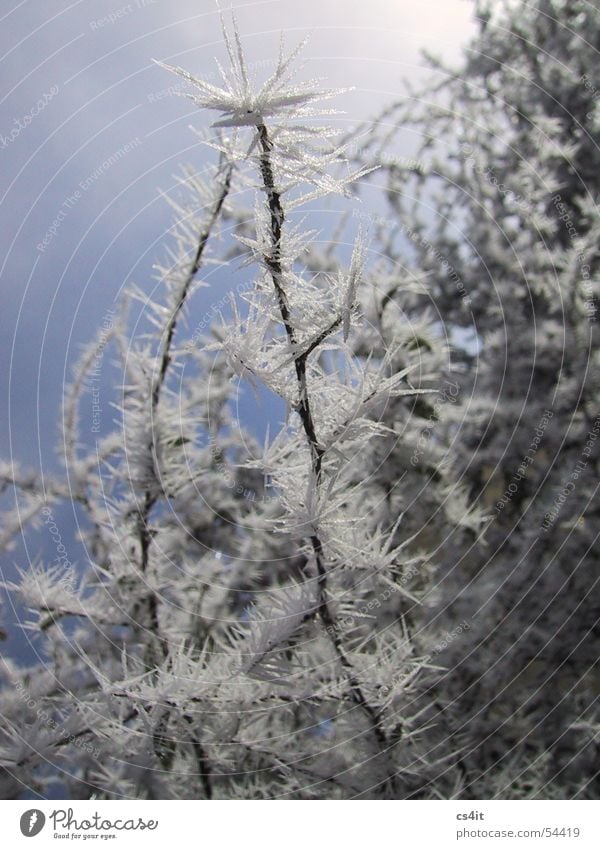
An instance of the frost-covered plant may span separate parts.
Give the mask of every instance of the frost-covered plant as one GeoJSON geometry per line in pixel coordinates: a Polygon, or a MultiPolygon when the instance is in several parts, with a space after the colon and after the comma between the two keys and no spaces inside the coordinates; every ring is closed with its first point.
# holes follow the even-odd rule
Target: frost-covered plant
{"type": "Polygon", "coordinates": [[[28,565],[11,587],[31,611],[30,627],[44,638],[44,658],[39,667],[24,669],[7,659],[3,663],[1,755],[5,795],[17,795],[27,786],[44,796],[56,782],[74,796],[104,798],[428,797],[449,794],[460,779],[454,738],[424,729],[422,682],[435,678],[435,655],[408,615],[430,584],[429,540],[439,521],[478,527],[432,446],[426,448],[430,510],[424,516],[413,466],[401,481],[390,480],[385,458],[411,433],[408,451],[418,450],[410,411],[437,398],[434,367],[444,358],[444,348],[423,321],[409,332],[400,318],[391,322],[380,303],[369,316],[372,292],[402,286],[390,270],[368,262],[368,245],[359,233],[347,268],[338,260],[318,266],[313,233],[305,231],[295,210],[305,203],[347,188],[365,169],[351,173],[333,133],[316,124],[318,101],[330,95],[314,83],[296,85],[282,49],[273,75],[256,90],[248,76],[239,35],[224,34],[230,66],[219,87],[174,68],[190,85],[193,102],[220,113],[211,145],[220,158],[208,182],[189,172],[183,182],[191,201],[177,206],[173,245],[157,270],[165,297],[159,302],[134,289],[128,300],[141,303],[150,331],[131,337],[125,313],[83,356],[65,406],[63,444],[67,482],[44,482],[3,468],[3,482],[16,488],[19,512],[6,518],[6,537],[13,537],[22,521],[44,522],[61,498],[77,504],[88,564],[64,577],[61,563],[28,565]],[[222,220],[237,219],[232,197],[241,189],[255,191],[253,225],[238,230],[250,284],[205,337],[184,342],[179,327],[205,262],[216,262],[213,245],[222,220]],[[113,348],[122,377],[116,429],[90,450],[83,443],[77,418],[99,346],[113,348]],[[279,432],[260,446],[233,417],[236,379],[282,398],[287,416],[279,432]]]}
{"type": "Polygon", "coordinates": [[[415,291],[406,309],[418,312],[431,305],[454,343],[459,403],[446,405],[446,437],[452,446],[452,464],[491,518],[486,534],[487,548],[454,546],[438,573],[444,575],[436,621],[471,621],[468,639],[454,641],[440,659],[451,669],[434,687],[450,729],[463,743],[464,793],[474,796],[597,796],[598,750],[575,733],[581,715],[597,702],[597,560],[594,556],[599,518],[597,491],[600,421],[598,319],[600,221],[597,208],[600,170],[597,62],[600,13],[594,3],[547,0],[475,3],[479,29],[458,69],[431,62],[437,74],[431,84],[387,109],[361,138],[361,155],[368,165],[381,165],[390,211],[377,237],[389,257],[408,266],[407,273],[428,284],[415,291]],[[411,161],[396,154],[407,132],[421,141],[411,161]]]}

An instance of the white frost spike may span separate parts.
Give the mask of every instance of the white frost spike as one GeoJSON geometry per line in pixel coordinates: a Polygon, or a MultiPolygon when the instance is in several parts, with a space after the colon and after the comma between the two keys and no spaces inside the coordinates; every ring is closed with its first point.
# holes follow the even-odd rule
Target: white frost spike
{"type": "Polygon", "coordinates": [[[307,585],[291,584],[269,596],[269,605],[262,609],[255,608],[252,612],[250,620],[250,632],[241,642],[240,649],[245,659],[242,666],[243,672],[255,674],[257,665],[265,662],[268,656],[280,649],[290,640],[304,623],[314,615],[317,604],[312,591],[307,585]]]}
{"type": "Polygon", "coordinates": [[[343,339],[347,341],[350,328],[351,314],[355,304],[357,288],[360,281],[365,259],[366,246],[361,232],[359,231],[353,252],[342,304],[342,317],[343,339]]]}
{"type": "Polygon", "coordinates": [[[235,51],[224,26],[223,29],[231,66],[230,79],[225,78],[223,88],[202,81],[183,69],[155,60],[157,64],[180,76],[196,89],[196,93],[186,95],[202,108],[213,109],[222,113],[223,118],[214,123],[214,127],[235,127],[248,126],[255,127],[263,123],[265,118],[275,115],[301,116],[320,114],[305,108],[315,101],[331,97],[348,89],[322,90],[314,87],[314,81],[292,86],[287,72],[303,43],[284,61],[281,52],[275,73],[255,93],[251,91],[239,35],[234,18],[233,25],[236,47],[235,51]]]}
{"type": "MultiPolygon", "coordinates": [[[[434,545],[459,523],[480,534],[476,518],[441,464],[461,413],[448,414],[429,444],[427,462],[412,472],[409,456],[423,428],[402,398],[435,390],[411,388],[409,369],[419,369],[414,383],[429,386],[447,351],[420,316],[423,290],[412,287],[405,322],[403,286],[384,249],[372,267],[361,230],[342,270],[336,254],[350,225],[347,218],[329,234],[311,233],[293,210],[309,200],[333,193],[348,195],[348,183],[366,173],[351,135],[344,145],[322,126],[305,126],[320,86],[297,86],[289,70],[298,50],[277,62],[268,82],[254,87],[235,25],[224,38],[229,61],[213,85],[178,69],[199,105],[216,110],[220,124],[248,127],[250,132],[210,133],[219,162],[207,172],[187,171],[169,202],[176,219],[154,273],[163,293],[155,300],[153,285],[128,290],[137,315],[114,322],[85,353],[66,405],[61,444],[67,475],[59,483],[0,464],[0,488],[16,489],[0,538],[16,539],[31,519],[53,564],[26,566],[15,583],[0,583],[33,610],[28,627],[37,630],[43,662],[17,676],[5,658],[0,664],[0,793],[9,799],[30,786],[45,794],[57,780],[80,795],[82,776],[96,798],[236,798],[256,794],[311,797],[316,793],[356,798],[378,786],[391,797],[391,776],[398,773],[397,791],[429,787],[433,768],[424,761],[432,739],[406,710],[423,637],[401,623],[412,580],[427,604],[436,564],[420,549],[424,527],[446,508],[443,525],[424,535],[434,545]],[[285,402],[285,417],[273,438],[267,426],[264,450],[249,431],[250,411],[236,401],[246,381],[256,390],[256,412],[266,390],[285,402]],[[232,293],[232,259],[255,267],[231,296],[217,290],[210,308],[191,309],[192,294],[211,276],[202,272],[208,262],[224,266],[219,281],[232,293]],[[106,390],[106,415],[118,416],[111,435],[97,440],[82,432],[95,385],[106,390]],[[111,342],[104,380],[95,383],[100,350],[111,342]],[[85,573],[67,567],[70,552],[85,555],[85,573]],[[76,507],[78,536],[57,510],[76,507]],[[202,319],[186,337],[186,316],[202,319]],[[255,215],[238,204],[256,197],[255,215]],[[376,307],[368,307],[371,287],[378,291],[376,307]],[[424,763],[423,777],[404,767],[424,763]],[[61,723],[51,728],[41,709],[61,723]]],[[[435,722],[434,747],[449,730],[431,714],[429,689],[414,707],[435,722]]],[[[432,617],[416,612],[417,627],[432,617]]],[[[393,237],[380,225],[377,238],[393,237]]]]}

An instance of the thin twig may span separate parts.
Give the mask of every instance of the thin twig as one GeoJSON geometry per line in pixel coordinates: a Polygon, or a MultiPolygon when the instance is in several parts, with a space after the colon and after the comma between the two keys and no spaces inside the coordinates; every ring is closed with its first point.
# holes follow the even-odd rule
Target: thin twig
{"type": "MultiPolygon", "coordinates": [[[[257,126],[260,145],[260,170],[268,200],[270,215],[270,234],[271,238],[270,255],[264,258],[270,271],[283,324],[292,350],[297,349],[297,338],[292,322],[290,307],[283,283],[283,272],[281,242],[285,217],[280,194],[276,187],[271,159],[272,143],[265,125],[261,124],[257,126]]],[[[382,727],[382,719],[377,710],[368,702],[356,677],[353,666],[346,654],[335,625],[335,619],[328,604],[327,571],[324,562],[322,542],[316,533],[310,537],[318,572],[319,602],[319,613],[349,684],[353,700],[367,716],[379,748],[384,751],[387,747],[387,739],[382,727]]],[[[312,467],[317,487],[322,483],[322,461],[325,449],[318,441],[308,392],[306,366],[309,353],[340,324],[337,318],[321,337],[302,354],[293,354],[299,392],[299,398],[297,408],[310,450],[312,467]]]]}
{"type": "MultiPolygon", "coordinates": [[[[155,419],[162,389],[164,385],[171,360],[171,350],[179,316],[184,306],[194,279],[200,267],[203,254],[212,231],[217,221],[231,186],[233,165],[229,164],[225,170],[222,186],[209,218],[199,236],[196,252],[188,272],[183,282],[174,307],[167,322],[161,354],[159,371],[152,389],[150,414],[151,422],[155,419]]],[[[142,507],[138,516],[138,531],[140,542],[140,567],[143,575],[147,572],[152,535],[148,522],[150,513],[159,498],[149,490],[145,491],[142,507]]],[[[162,657],[168,655],[168,646],[165,639],[159,634],[158,603],[156,594],[152,591],[147,599],[151,630],[158,639],[162,657]]],[[[154,467],[158,469],[154,440],[152,437],[148,448],[153,457],[154,467]]]]}

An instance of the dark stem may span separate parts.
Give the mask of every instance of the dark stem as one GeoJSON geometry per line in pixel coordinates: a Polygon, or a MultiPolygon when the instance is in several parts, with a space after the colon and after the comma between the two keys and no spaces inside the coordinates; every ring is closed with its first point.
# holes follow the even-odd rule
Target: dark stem
{"type": "MultiPolygon", "coordinates": [[[[289,304],[283,284],[283,271],[281,257],[281,241],[283,225],[285,217],[280,194],[276,189],[270,154],[272,147],[266,126],[262,124],[257,127],[261,146],[260,167],[264,187],[267,194],[271,224],[271,254],[264,259],[270,271],[283,323],[289,342],[293,349],[297,348],[297,338],[291,320],[289,304]]],[[[294,355],[294,362],[299,391],[299,398],[297,408],[309,446],[311,453],[313,469],[318,483],[320,483],[324,450],[318,442],[307,389],[306,365],[307,353],[303,355],[294,355]]]]}
{"type": "Polygon", "coordinates": [[[369,718],[376,738],[380,747],[385,748],[387,744],[387,740],[381,726],[381,718],[377,710],[367,700],[355,675],[352,664],[346,655],[336,626],[335,619],[329,607],[327,600],[327,572],[323,563],[322,545],[318,536],[314,535],[310,538],[315,556],[318,572],[318,584],[320,591],[319,613],[337,656],[345,672],[354,701],[362,708],[369,718]]]}
{"type": "Polygon", "coordinates": [[[200,268],[202,257],[211,233],[221,212],[223,205],[230,190],[233,166],[229,165],[225,171],[221,190],[207,222],[199,237],[197,248],[193,261],[180,290],[175,306],[168,320],[165,330],[163,346],[160,361],[160,369],[152,391],[152,413],[156,409],[171,359],[170,353],[178,319],[185,303],[191,286],[200,268]]]}
{"type": "MultiPolygon", "coordinates": [[[[276,187],[271,159],[272,144],[265,125],[261,124],[257,126],[260,144],[260,171],[267,196],[270,215],[271,254],[264,258],[271,275],[283,324],[291,347],[294,351],[294,361],[299,393],[297,409],[310,450],[312,467],[318,489],[322,481],[322,461],[325,450],[318,440],[314,423],[307,386],[306,364],[308,356],[327,335],[337,328],[340,322],[339,318],[303,353],[297,353],[297,338],[292,322],[289,304],[283,283],[283,269],[281,255],[281,241],[285,216],[280,194],[276,187]]],[[[315,533],[310,539],[314,554],[318,573],[319,601],[319,614],[348,681],[353,700],[363,711],[367,717],[380,750],[387,749],[387,739],[382,727],[382,721],[378,711],[368,702],[357,679],[351,662],[348,658],[336,629],[335,620],[328,603],[327,572],[324,561],[322,542],[315,533]]]]}
{"type": "MultiPolygon", "coordinates": [[[[157,410],[161,393],[171,361],[171,350],[179,316],[185,304],[195,277],[200,267],[204,251],[230,189],[233,170],[231,163],[226,169],[220,192],[203,229],[200,233],[196,252],[188,272],[183,281],[173,309],[166,325],[158,375],[152,389],[150,417],[153,423],[157,410]]],[[[140,542],[141,560],[140,566],[142,574],[146,573],[149,563],[150,548],[153,536],[149,524],[149,516],[158,499],[150,490],[146,490],[143,505],[138,517],[138,529],[140,542]]],[[[157,639],[162,659],[166,658],[168,653],[168,643],[160,633],[158,613],[158,598],[154,592],[150,592],[147,598],[147,610],[150,621],[150,629],[157,639]]],[[[201,743],[192,735],[192,744],[200,769],[200,776],[206,798],[212,799],[212,791],[208,761],[201,743]]],[[[152,437],[149,447],[157,473],[159,468],[155,448],[154,440],[152,437]]],[[[150,668],[156,667],[150,646],[146,658],[146,665],[150,668]]],[[[170,711],[163,718],[166,729],[170,711]]],[[[164,742],[167,746],[170,742],[166,737],[164,742]]]]}
{"type": "Polygon", "coordinates": [[[313,771],[306,767],[300,766],[295,762],[292,764],[284,762],[281,758],[274,753],[267,750],[258,749],[250,745],[235,741],[245,748],[249,754],[258,757],[264,758],[268,763],[272,763],[284,775],[292,769],[307,776],[317,784],[326,783],[330,783],[344,790],[349,789],[340,781],[334,776],[323,776],[313,771]]]}
{"type": "MultiPolygon", "coordinates": [[[[212,782],[211,778],[210,763],[206,752],[201,743],[193,732],[190,734],[192,745],[198,766],[199,774],[205,796],[207,800],[211,800],[213,796],[212,782]]],[[[189,725],[193,727],[193,720],[189,715],[184,715],[184,718],[189,725]]]]}
{"type": "MultiPolygon", "coordinates": [[[[196,252],[188,272],[181,286],[175,305],[167,322],[160,360],[160,368],[151,393],[150,421],[154,421],[160,398],[161,391],[165,382],[171,359],[171,350],[179,316],[184,306],[194,279],[200,267],[204,251],[230,189],[233,167],[230,163],[225,171],[221,189],[207,221],[199,236],[196,252]]],[[[143,575],[147,572],[152,535],[149,525],[149,516],[159,497],[148,490],[144,493],[144,501],[138,516],[138,531],[140,542],[141,557],[140,568],[143,575]]],[[[168,650],[167,641],[159,634],[158,601],[156,593],[150,592],[147,601],[147,609],[150,620],[150,630],[157,637],[162,658],[166,657],[168,650]]],[[[158,461],[153,437],[148,447],[153,457],[154,467],[158,472],[158,461]]],[[[155,665],[149,662],[149,666],[155,665]]]]}

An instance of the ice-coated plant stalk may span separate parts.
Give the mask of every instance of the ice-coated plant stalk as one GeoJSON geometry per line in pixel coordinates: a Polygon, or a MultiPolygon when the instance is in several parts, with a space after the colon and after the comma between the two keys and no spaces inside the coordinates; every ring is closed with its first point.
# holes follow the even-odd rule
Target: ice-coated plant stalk
{"type": "MultiPolygon", "coordinates": [[[[165,298],[159,303],[131,286],[130,299],[141,303],[152,331],[130,339],[125,317],[116,322],[109,338],[123,374],[116,427],[88,451],[82,441],[80,415],[98,340],[84,353],[66,402],[66,467],[72,486],[47,481],[45,501],[38,480],[3,467],[1,481],[19,487],[27,518],[63,499],[76,501],[85,517],[80,530],[88,563],[68,589],[57,566],[33,564],[8,586],[33,613],[29,626],[43,635],[51,661],[30,672],[4,661],[2,699],[6,725],[0,736],[0,759],[10,793],[23,784],[52,782],[55,770],[70,770],[73,793],[112,798],[227,798],[393,796],[406,792],[399,778],[429,768],[414,739],[421,708],[410,701],[412,683],[423,665],[401,620],[400,598],[413,598],[406,584],[424,558],[408,551],[415,534],[401,536],[402,516],[390,516],[390,504],[368,480],[378,463],[375,445],[392,433],[380,412],[429,391],[411,386],[397,345],[362,352],[360,307],[370,286],[364,240],[359,235],[348,269],[341,262],[327,272],[309,273],[304,258],[316,249],[313,234],[294,225],[294,211],[302,204],[332,193],[348,194],[346,186],[365,171],[348,172],[343,147],[330,143],[333,132],[310,124],[321,98],[331,96],[315,83],[295,84],[291,65],[299,50],[280,55],[273,74],[256,90],[249,79],[236,27],[233,40],[223,30],[231,68],[217,87],[178,69],[198,106],[219,111],[218,133],[209,145],[221,155],[208,183],[189,173],[185,180],[194,212],[176,204],[175,246],[157,269],[165,298]],[[258,272],[229,314],[191,345],[180,345],[180,319],[188,309],[221,221],[238,221],[237,240],[258,272]],[[287,406],[287,421],[262,450],[231,416],[234,374],[279,395],[287,406]],[[236,209],[232,199],[250,184],[257,198],[254,217],[236,209]],[[23,712],[20,693],[45,710],[43,722],[32,707],[23,712]],[[56,715],[70,734],[67,742],[53,723],[56,715]]],[[[15,516],[8,516],[7,540],[17,531],[15,516]]]]}
{"type": "MultiPolygon", "coordinates": [[[[252,94],[246,70],[241,43],[236,28],[234,48],[224,30],[232,71],[231,81],[224,75],[225,89],[218,89],[194,78],[180,69],[173,69],[197,89],[191,97],[200,107],[219,110],[225,116],[214,126],[251,128],[254,136],[249,153],[258,148],[258,165],[267,206],[265,234],[254,243],[247,242],[271,280],[281,321],[284,328],[297,385],[296,399],[290,403],[299,417],[309,454],[308,486],[314,486],[312,497],[318,502],[322,495],[326,447],[319,439],[312,404],[308,373],[308,356],[317,355],[323,343],[342,326],[346,341],[364,254],[363,243],[357,243],[346,285],[346,296],[343,300],[343,309],[327,319],[321,329],[316,328],[310,343],[303,342],[297,329],[288,289],[293,287],[298,312],[302,311],[303,280],[289,272],[295,260],[292,254],[286,252],[284,233],[286,214],[282,191],[277,182],[274,163],[281,145],[284,154],[294,162],[297,174],[289,173],[287,189],[312,175],[318,192],[323,194],[344,188],[331,181],[325,182],[320,173],[322,164],[315,170],[314,157],[304,156],[297,149],[292,156],[289,146],[310,128],[293,128],[288,142],[284,130],[286,113],[309,115],[307,106],[325,93],[301,88],[284,89],[289,62],[281,57],[275,73],[256,95],[252,94]],[[276,131],[269,130],[266,120],[267,114],[277,127],[276,131]]],[[[317,572],[318,600],[316,608],[348,683],[352,699],[368,718],[379,751],[384,754],[389,746],[379,710],[371,704],[365,695],[344,646],[329,602],[327,557],[317,520],[307,534],[317,572]]],[[[327,154],[331,165],[341,158],[341,151],[334,148],[327,154]]],[[[254,375],[258,373],[245,361],[243,366],[254,375]]]]}
{"type": "MultiPolygon", "coordinates": [[[[281,243],[285,215],[280,194],[276,188],[270,156],[273,146],[265,123],[259,123],[256,128],[260,141],[260,169],[268,201],[270,220],[271,250],[264,260],[270,270],[282,319],[289,342],[294,351],[297,347],[296,335],[291,322],[290,310],[284,286],[281,259],[281,243]]],[[[336,630],[335,618],[328,605],[327,570],[324,561],[323,546],[317,530],[310,537],[318,573],[319,599],[319,614],[350,684],[352,695],[357,704],[364,710],[372,724],[373,732],[383,752],[387,743],[386,736],[381,726],[381,718],[365,697],[336,630]]],[[[310,451],[311,469],[318,494],[322,481],[322,463],[324,451],[318,440],[312,413],[306,373],[307,358],[341,323],[341,317],[335,317],[332,322],[304,352],[294,354],[294,364],[298,386],[298,398],[297,409],[310,451]]]]}
{"type": "MultiPolygon", "coordinates": [[[[184,307],[192,285],[201,266],[203,255],[209,239],[218,219],[230,189],[233,164],[221,162],[218,176],[216,180],[217,190],[216,198],[198,238],[197,248],[188,270],[184,272],[178,289],[175,288],[173,300],[162,336],[158,372],[154,378],[151,393],[150,420],[155,421],[160,396],[171,360],[171,350],[178,319],[184,307]]],[[[142,576],[147,572],[149,551],[152,540],[152,536],[149,528],[149,516],[157,500],[157,495],[148,489],[144,494],[139,513],[140,569],[142,576]]],[[[148,592],[147,606],[151,632],[155,635],[163,659],[168,653],[168,647],[160,632],[158,617],[158,602],[155,592],[148,592]]],[[[148,448],[155,461],[155,468],[160,469],[156,456],[154,436],[153,432],[148,448]]],[[[153,668],[155,664],[151,654],[149,660],[149,669],[153,668]]]]}

